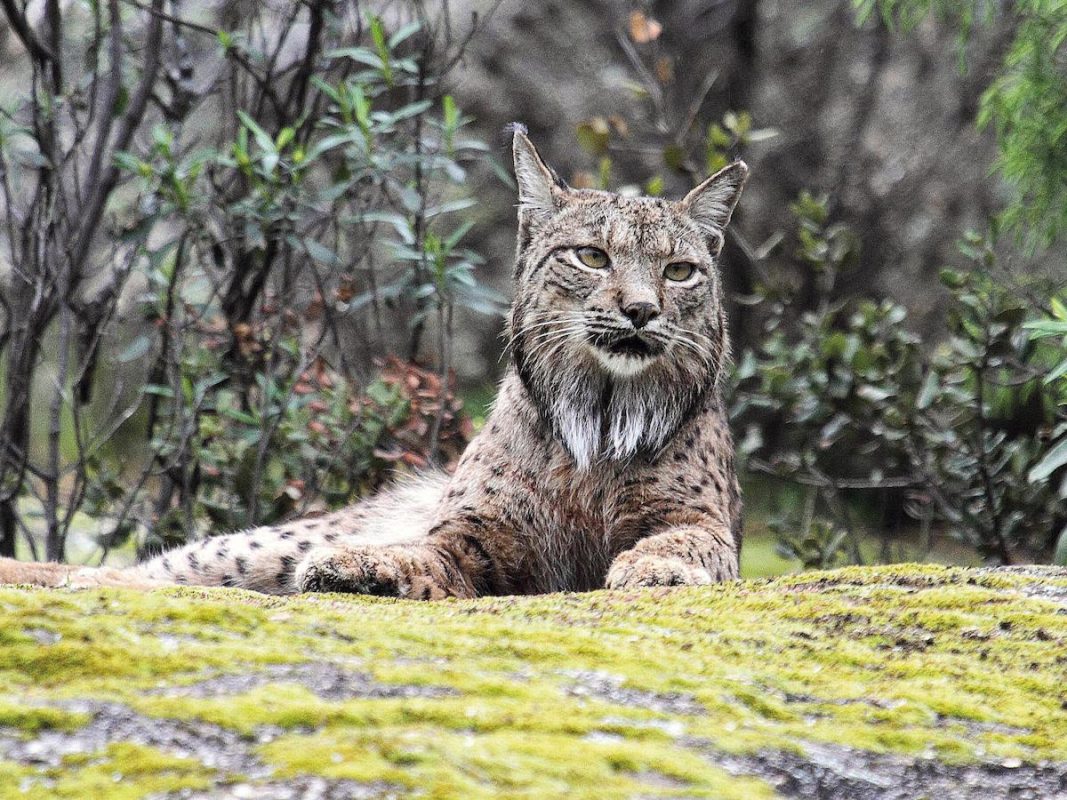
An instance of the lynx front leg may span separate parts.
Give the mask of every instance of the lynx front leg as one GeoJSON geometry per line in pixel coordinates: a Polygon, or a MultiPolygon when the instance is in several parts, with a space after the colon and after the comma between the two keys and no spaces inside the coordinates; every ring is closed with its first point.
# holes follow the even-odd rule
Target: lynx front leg
{"type": "Polygon", "coordinates": [[[739,552],[729,530],[714,530],[687,526],[673,528],[641,540],[632,548],[619,554],[614,560],[607,575],[606,588],[613,589],[660,586],[704,585],[737,578],[739,552]]]}
{"type": "Polygon", "coordinates": [[[492,579],[495,563],[490,553],[473,533],[452,533],[433,536],[418,544],[333,548],[312,551],[296,569],[296,585],[301,592],[342,592],[427,600],[443,599],[448,597],[471,598],[491,592],[496,586],[492,579]]]}

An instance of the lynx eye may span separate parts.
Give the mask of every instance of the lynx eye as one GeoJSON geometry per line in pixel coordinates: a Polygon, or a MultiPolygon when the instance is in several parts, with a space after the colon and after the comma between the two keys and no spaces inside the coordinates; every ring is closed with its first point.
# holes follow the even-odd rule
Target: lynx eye
{"type": "Polygon", "coordinates": [[[592,269],[603,269],[609,266],[610,260],[605,252],[595,247],[581,247],[576,250],[576,255],[579,261],[585,266],[592,269]]]}
{"type": "Polygon", "coordinates": [[[695,272],[695,265],[687,262],[675,262],[667,265],[663,273],[667,279],[674,282],[683,282],[692,277],[695,272]]]}

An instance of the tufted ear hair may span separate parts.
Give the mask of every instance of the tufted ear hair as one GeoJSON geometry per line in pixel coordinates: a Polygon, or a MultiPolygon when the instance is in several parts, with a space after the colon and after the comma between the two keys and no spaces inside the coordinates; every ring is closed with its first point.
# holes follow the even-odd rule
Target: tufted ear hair
{"type": "Polygon", "coordinates": [[[718,255],[724,243],[724,231],[728,224],[740,196],[749,172],[747,165],[742,161],[735,161],[708,178],[688,193],[681,203],[681,207],[701,229],[708,240],[710,249],[713,255],[718,255]]]}
{"type": "Polygon", "coordinates": [[[563,194],[567,189],[566,184],[547,166],[526,134],[525,127],[517,123],[512,126],[514,132],[513,145],[515,175],[518,188],[518,203],[520,227],[534,224],[547,218],[557,211],[563,201],[563,194]]]}

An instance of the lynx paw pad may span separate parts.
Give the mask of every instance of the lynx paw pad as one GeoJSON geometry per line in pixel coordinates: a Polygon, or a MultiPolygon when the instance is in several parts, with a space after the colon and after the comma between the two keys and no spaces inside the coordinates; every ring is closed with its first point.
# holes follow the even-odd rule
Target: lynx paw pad
{"type": "Polygon", "coordinates": [[[418,554],[399,549],[383,548],[367,548],[352,550],[336,550],[310,554],[296,570],[296,584],[299,592],[325,592],[348,593],[427,600],[440,599],[461,594],[435,578],[431,563],[418,554]]]}
{"type": "Polygon", "coordinates": [[[636,555],[623,554],[613,563],[606,580],[606,589],[626,589],[646,587],[708,585],[714,580],[707,570],[689,564],[677,558],[649,555],[636,555]]]}

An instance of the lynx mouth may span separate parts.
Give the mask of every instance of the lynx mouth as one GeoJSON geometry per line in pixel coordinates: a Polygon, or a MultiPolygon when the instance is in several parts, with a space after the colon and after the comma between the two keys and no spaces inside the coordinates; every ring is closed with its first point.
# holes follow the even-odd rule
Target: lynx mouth
{"type": "Polygon", "coordinates": [[[641,370],[655,360],[663,352],[663,347],[657,341],[638,334],[626,334],[618,336],[603,335],[594,337],[591,342],[594,351],[600,361],[612,371],[632,372],[641,370]]]}
{"type": "Polygon", "coordinates": [[[658,349],[645,340],[637,336],[628,336],[600,346],[612,355],[642,359],[649,358],[657,354],[658,349]]]}

